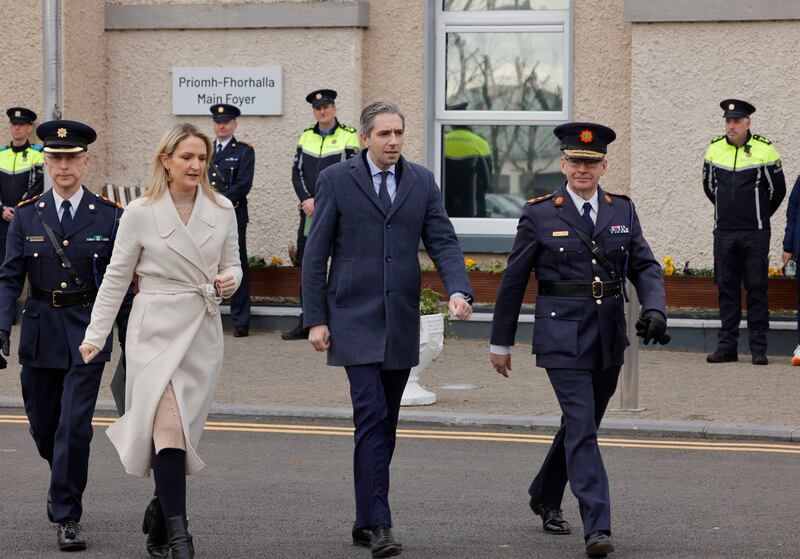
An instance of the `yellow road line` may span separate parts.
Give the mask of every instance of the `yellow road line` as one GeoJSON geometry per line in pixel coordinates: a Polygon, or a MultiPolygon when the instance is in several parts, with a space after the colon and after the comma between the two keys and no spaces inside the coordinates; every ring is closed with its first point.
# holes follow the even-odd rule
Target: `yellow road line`
{"type": "MultiPolygon", "coordinates": [[[[726,442],[720,441],[697,441],[666,439],[662,440],[653,439],[599,438],[600,445],[606,447],[677,450],[692,450],[712,452],[747,452],[793,454],[800,454],[800,445],[782,444],[726,442]]],[[[549,435],[543,435],[507,432],[490,432],[430,429],[397,429],[398,438],[424,440],[449,440],[541,444],[550,444],[553,438],[549,435]]],[[[211,421],[206,423],[205,430],[212,431],[254,433],[320,435],[318,436],[352,436],[354,428],[341,426],[230,422],[211,421]]],[[[0,424],[27,424],[27,418],[23,415],[0,415],[0,424]]],[[[95,417],[92,424],[101,428],[109,425],[116,419],[111,417],[95,417]]]]}

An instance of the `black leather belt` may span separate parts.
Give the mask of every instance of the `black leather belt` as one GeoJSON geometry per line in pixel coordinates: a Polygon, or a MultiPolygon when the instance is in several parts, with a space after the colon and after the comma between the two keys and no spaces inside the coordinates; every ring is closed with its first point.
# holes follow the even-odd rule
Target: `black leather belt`
{"type": "Polygon", "coordinates": [[[82,304],[87,305],[91,303],[95,300],[97,293],[97,288],[92,288],[73,291],[60,291],[62,290],[50,291],[44,290],[34,286],[30,286],[30,297],[49,304],[55,308],[71,306],[82,304]]]}
{"type": "Polygon", "coordinates": [[[601,281],[597,280],[591,283],[564,281],[540,281],[538,283],[538,294],[545,295],[565,297],[579,297],[599,299],[618,295],[622,293],[622,285],[620,281],[601,281]]]}

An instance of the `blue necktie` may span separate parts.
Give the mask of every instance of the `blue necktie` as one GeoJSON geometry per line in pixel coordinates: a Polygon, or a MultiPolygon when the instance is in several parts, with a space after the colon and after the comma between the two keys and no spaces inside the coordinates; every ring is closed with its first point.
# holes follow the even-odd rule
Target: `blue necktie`
{"type": "Polygon", "coordinates": [[[590,214],[592,207],[591,203],[587,202],[583,206],[583,210],[582,217],[587,227],[589,233],[593,235],[594,228],[594,224],[590,214]]]}
{"type": "Polygon", "coordinates": [[[70,210],[71,208],[71,204],[69,200],[63,200],[61,204],[61,208],[63,209],[61,220],[62,233],[66,235],[70,232],[73,220],[70,210]]]}
{"type": "Polygon", "coordinates": [[[384,208],[384,210],[388,213],[391,207],[392,202],[388,191],[387,181],[388,171],[380,171],[381,178],[379,190],[379,199],[384,208]]]}
{"type": "Polygon", "coordinates": [[[222,145],[221,143],[217,143],[216,150],[216,154],[218,154],[220,153],[222,149],[222,145]]]}

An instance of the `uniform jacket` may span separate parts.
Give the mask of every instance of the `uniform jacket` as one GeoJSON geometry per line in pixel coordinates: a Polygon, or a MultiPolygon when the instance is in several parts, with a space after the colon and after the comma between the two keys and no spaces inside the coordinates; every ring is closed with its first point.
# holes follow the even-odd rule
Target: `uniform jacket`
{"type": "Polygon", "coordinates": [[[430,171],[401,157],[397,167],[397,189],[395,199],[387,215],[381,205],[365,160],[366,150],[360,156],[325,169],[318,179],[315,203],[315,216],[305,250],[302,279],[304,327],[327,324],[332,335],[327,364],[341,366],[382,363],[384,369],[401,369],[415,366],[419,359],[419,316],[420,274],[418,252],[420,239],[440,274],[449,294],[458,291],[471,295],[471,287],[465,270],[463,256],[451,223],[443,207],[439,190],[430,171]]]}
{"type": "MultiPolygon", "coordinates": [[[[71,229],[63,235],[52,191],[22,203],[18,206],[8,232],[5,264],[0,269],[0,330],[10,331],[15,312],[16,301],[22,291],[26,277],[31,285],[46,291],[74,291],[79,289],[63,266],[45,232],[42,220],[51,227],[78,275],[88,287],[101,285],[116,238],[118,222],[124,211],[114,203],[102,198],[83,187],[84,193],[74,217],[71,229]]],[[[19,358],[21,364],[29,367],[68,369],[71,362],[83,363],[78,349],[89,321],[92,306],[77,305],[55,308],[49,304],[30,297],[25,301],[21,323],[19,358]]],[[[95,344],[103,350],[96,358],[97,363],[110,360],[112,345],[110,330],[95,344]]],[[[121,309],[117,322],[120,332],[120,339],[124,339],[130,303],[130,295],[121,309]]],[[[127,287],[122,292],[121,300],[126,295],[127,287]]]]}
{"type": "MultiPolygon", "coordinates": [[[[519,222],[513,248],[498,291],[492,327],[491,344],[507,346],[514,345],[518,319],[524,292],[531,274],[535,270],[537,280],[592,282],[596,276],[605,281],[611,279],[600,264],[593,262],[592,255],[574,231],[585,224],[563,185],[555,194],[532,202],[525,206],[519,222]]],[[[540,296],[536,299],[533,341],[533,349],[539,367],[595,369],[599,347],[604,368],[621,366],[627,344],[623,296],[600,299],[600,305],[592,298],[540,296]]],[[[634,285],[644,310],[657,309],[666,315],[664,286],[661,269],[643,235],[638,217],[628,197],[608,194],[599,188],[597,219],[592,237],[622,277],[627,277],[634,285]]]]}
{"type": "Polygon", "coordinates": [[[320,132],[318,123],[308,127],[299,138],[292,169],[292,180],[294,188],[300,202],[315,196],[316,183],[320,172],[327,167],[353,157],[359,150],[359,140],[354,128],[342,125],[336,120],[333,131],[324,138],[320,132]]]}
{"type": "MultiPolygon", "coordinates": [[[[43,189],[43,159],[42,146],[27,143],[23,146],[18,147],[7,145],[0,148],[0,212],[8,207],[13,207],[23,200],[41,194],[43,189]]],[[[0,227],[8,227],[8,222],[1,220],[0,227]]]]}
{"type": "Polygon", "coordinates": [[[134,299],[126,343],[126,413],[108,429],[107,434],[116,448],[128,473],[146,477],[151,467],[153,422],[157,406],[168,383],[172,382],[181,414],[187,446],[187,472],[193,473],[205,466],[196,451],[222,366],[223,343],[219,304],[212,283],[217,274],[233,276],[238,288],[242,275],[238,250],[237,225],[231,202],[218,194],[219,207],[200,192],[187,225],[183,224],[168,193],[151,203],[141,197],[130,203],[121,222],[116,246],[83,341],[95,345],[105,339],[125,289],[135,273],[139,275],[139,292],[134,299]]]}
{"type": "Polygon", "coordinates": [[[214,153],[208,171],[211,184],[216,190],[231,201],[236,211],[236,216],[239,221],[246,224],[249,220],[247,205],[247,197],[252,187],[254,176],[255,152],[251,145],[232,137],[220,154],[214,153]]]}
{"type": "Polygon", "coordinates": [[[737,147],[730,143],[726,135],[714,138],[706,152],[703,170],[703,185],[705,194],[714,205],[715,228],[726,230],[770,229],[769,219],[779,206],[786,194],[785,179],[779,154],[769,140],[762,136],[748,133],[748,139],[742,146],[737,147]]]}
{"type": "Polygon", "coordinates": [[[786,211],[786,223],[785,232],[783,240],[783,250],[792,254],[796,259],[800,259],[800,175],[792,188],[786,211]]]}

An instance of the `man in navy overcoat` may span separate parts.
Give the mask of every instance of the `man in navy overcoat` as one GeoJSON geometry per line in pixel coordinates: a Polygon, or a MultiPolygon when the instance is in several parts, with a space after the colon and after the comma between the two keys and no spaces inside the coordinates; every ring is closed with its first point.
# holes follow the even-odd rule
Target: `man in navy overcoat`
{"type": "Polygon", "coordinates": [[[464,266],[463,255],[431,172],[401,157],[405,120],[395,105],[381,101],[366,107],[361,116],[361,139],[365,149],[355,158],[324,169],[317,182],[315,217],[305,249],[302,279],[304,326],[310,328],[309,340],[318,351],[328,350],[328,365],[345,367],[349,379],[355,427],[354,475],[356,503],[356,518],[352,533],[354,543],[371,547],[373,557],[388,557],[401,554],[402,548],[391,533],[392,520],[388,500],[389,474],[401,397],[411,368],[418,364],[420,273],[418,253],[420,239],[439,271],[448,292],[450,314],[465,321],[471,314],[471,288],[464,266]]]}
{"type": "Polygon", "coordinates": [[[520,307],[531,272],[535,270],[538,288],[535,310],[533,349],[538,367],[545,367],[563,413],[561,425],[542,467],[529,488],[530,506],[542,519],[545,533],[567,534],[571,531],[560,510],[567,481],[579,502],[588,556],[603,556],[614,550],[611,535],[609,485],[597,442],[597,430],[609,400],[615,391],[627,341],[624,311],[625,278],[632,280],[642,304],[642,314],[637,324],[637,333],[647,341],[667,343],[664,287],[660,267],[643,236],[632,201],[625,196],[610,194],[599,188],[599,179],[607,170],[606,147],[616,138],[612,129],[591,123],[568,123],[554,129],[562,148],[561,169],[568,181],[553,194],[529,201],[519,222],[516,238],[497,296],[491,336],[491,361],[497,372],[507,377],[511,367],[510,348],[514,343],[520,307]]]}

